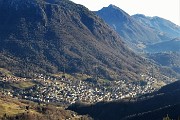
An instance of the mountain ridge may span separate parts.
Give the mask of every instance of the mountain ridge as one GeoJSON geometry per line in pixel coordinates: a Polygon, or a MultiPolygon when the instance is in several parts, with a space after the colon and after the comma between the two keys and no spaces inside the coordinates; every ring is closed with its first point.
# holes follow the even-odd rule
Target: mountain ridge
{"type": "Polygon", "coordinates": [[[175,37],[173,36],[180,37],[180,26],[179,26],[172,22],[163,18],[157,16],[151,17],[140,14],[136,14],[131,16],[134,18],[142,24],[146,26],[148,26],[154,29],[161,31],[165,34],[167,34],[173,38],[175,37]]]}
{"type": "Polygon", "coordinates": [[[177,29],[172,29],[174,28],[170,26],[172,25],[175,26],[175,24],[174,24],[169,21],[162,18],[157,17],[151,18],[141,14],[133,15],[131,16],[129,15],[124,11],[117,7],[113,5],[109,5],[108,7],[103,7],[101,10],[94,12],[99,16],[112,28],[116,31],[127,44],[131,49],[139,51],[143,51],[146,46],[149,45],[161,42],[168,41],[172,40],[173,38],[178,37],[179,33],[178,32],[178,25],[177,27],[176,25],[177,29]],[[148,23],[151,19],[155,19],[155,23],[150,26],[148,23]],[[167,34],[167,30],[171,32],[171,34],[167,34]],[[147,21],[147,25],[146,23],[147,21]],[[154,28],[153,26],[154,24],[154,28]],[[159,30],[158,28],[159,26],[159,30]]]}
{"type": "Polygon", "coordinates": [[[154,53],[163,52],[180,52],[180,38],[175,38],[169,41],[161,42],[147,46],[148,47],[144,49],[148,52],[154,53]]]}
{"type": "Polygon", "coordinates": [[[96,15],[83,6],[75,4],[67,0],[54,0],[53,4],[47,1],[33,0],[29,3],[30,0],[23,1],[21,6],[18,6],[20,1],[14,1],[13,6],[11,6],[12,0],[3,1],[1,0],[0,13],[1,16],[0,21],[0,52],[1,58],[0,67],[6,68],[14,73],[14,74],[22,76],[30,76],[34,73],[53,73],[62,72],[64,67],[65,67],[67,73],[82,72],[93,75],[97,74],[101,77],[111,79],[138,79],[140,72],[145,72],[143,63],[147,65],[143,59],[128,49],[120,38],[118,34],[114,31],[96,15]],[[94,71],[97,69],[98,73],[94,71]]]}

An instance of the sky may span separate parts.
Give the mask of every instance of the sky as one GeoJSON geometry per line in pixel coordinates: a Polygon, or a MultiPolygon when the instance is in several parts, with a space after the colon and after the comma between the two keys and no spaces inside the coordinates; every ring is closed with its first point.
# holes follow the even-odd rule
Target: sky
{"type": "Polygon", "coordinates": [[[166,19],[171,21],[176,24],[180,26],[180,0],[70,0],[78,4],[84,5],[86,7],[90,10],[92,11],[96,11],[101,9],[101,8],[109,6],[111,4],[112,4],[120,8],[126,12],[131,15],[138,14],[143,14],[147,16],[153,17],[154,16],[158,16],[166,19]]]}

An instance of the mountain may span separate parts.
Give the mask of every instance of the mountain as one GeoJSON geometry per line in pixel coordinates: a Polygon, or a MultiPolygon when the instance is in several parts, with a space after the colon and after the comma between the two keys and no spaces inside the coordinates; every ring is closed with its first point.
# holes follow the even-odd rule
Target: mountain
{"type": "Polygon", "coordinates": [[[132,16],[134,18],[143,25],[162,32],[162,34],[166,34],[174,38],[175,37],[180,37],[180,26],[177,25],[168,20],[162,18],[155,16],[157,17],[148,17],[144,15],[140,14],[137,14],[132,16]]]}
{"type": "MultiPolygon", "coordinates": [[[[145,15],[139,14],[138,14],[131,16],[121,9],[113,5],[109,5],[108,7],[105,7],[95,13],[99,16],[112,28],[118,33],[128,46],[130,48],[136,52],[156,53],[157,52],[178,52],[180,48],[179,40],[180,30],[180,26],[176,25],[169,21],[159,17],[146,17],[145,15]]],[[[172,68],[177,72],[177,66],[172,68]]],[[[168,67],[170,66],[165,66],[168,67]]]]}
{"type": "Polygon", "coordinates": [[[158,52],[180,52],[180,38],[177,38],[173,39],[169,41],[162,42],[150,45],[148,45],[146,49],[145,50],[145,51],[152,52],[152,53],[155,52],[155,53],[158,52]]]}
{"type": "Polygon", "coordinates": [[[143,24],[137,20],[136,21],[135,16],[133,17],[128,14],[119,8],[113,5],[109,5],[108,7],[105,7],[95,13],[99,16],[110,26],[116,31],[118,32],[118,33],[129,46],[131,48],[135,49],[139,48],[142,49],[146,47],[146,45],[163,41],[171,40],[172,38],[165,34],[162,34],[161,31],[154,29],[148,26],[143,24]]]}
{"type": "Polygon", "coordinates": [[[179,63],[180,59],[180,53],[178,52],[168,52],[166,53],[150,53],[148,54],[148,58],[152,59],[153,60],[157,63],[163,66],[166,66],[171,68],[175,71],[180,73],[180,61],[179,63]]]}
{"type": "Polygon", "coordinates": [[[64,72],[64,66],[67,73],[78,73],[82,72],[86,74],[92,75],[98,74],[98,77],[109,79],[138,79],[140,73],[145,72],[147,62],[128,49],[117,33],[114,31],[95,14],[84,7],[67,0],[52,0],[54,1],[46,0],[0,0],[0,68],[4,68],[11,72],[15,75],[20,76],[30,77],[37,73],[42,74],[64,72]]]}
{"type": "Polygon", "coordinates": [[[168,115],[173,119],[177,119],[180,115],[179,111],[180,109],[180,102],[179,104],[180,96],[179,98],[180,92],[180,81],[177,81],[173,83],[163,87],[159,90],[153,93],[147,94],[139,97],[135,99],[126,99],[118,101],[106,102],[102,102],[94,104],[89,104],[77,103],[73,105],[69,106],[69,109],[77,112],[80,114],[87,114],[91,116],[96,120],[110,120],[108,119],[118,120],[161,120],[168,115]]]}

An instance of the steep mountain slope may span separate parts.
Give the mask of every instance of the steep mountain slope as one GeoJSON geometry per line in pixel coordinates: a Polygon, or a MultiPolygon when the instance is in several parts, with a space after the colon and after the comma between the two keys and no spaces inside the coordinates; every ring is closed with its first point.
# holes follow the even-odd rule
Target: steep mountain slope
{"type": "Polygon", "coordinates": [[[97,74],[101,77],[109,79],[137,79],[139,75],[142,71],[145,72],[146,62],[129,50],[127,48],[117,34],[106,25],[101,19],[84,7],[73,3],[67,0],[52,0],[54,1],[46,0],[0,0],[0,67],[5,68],[14,74],[20,76],[31,76],[35,73],[56,73],[62,71],[65,65],[66,72],[71,73],[82,72],[93,75],[97,74]]]}
{"type": "Polygon", "coordinates": [[[156,62],[161,65],[164,66],[170,67],[175,70],[175,71],[180,73],[180,61],[179,63],[180,59],[180,53],[176,52],[171,52],[167,53],[154,53],[148,54],[148,57],[156,62]]]}
{"type": "Polygon", "coordinates": [[[180,114],[179,113],[180,107],[179,103],[180,99],[179,94],[180,96],[180,80],[176,82],[168,85],[162,88],[158,91],[150,94],[147,94],[136,99],[132,100],[128,99],[120,101],[108,102],[103,102],[92,105],[84,104],[81,103],[75,104],[69,107],[69,109],[73,110],[79,113],[80,114],[88,114],[97,120],[110,120],[108,119],[118,120],[162,120],[167,114],[172,117],[177,119],[180,114]]]}
{"type": "Polygon", "coordinates": [[[151,28],[162,32],[162,34],[167,34],[172,37],[174,38],[176,37],[180,37],[180,26],[176,25],[170,21],[167,20],[156,16],[157,17],[148,17],[144,15],[140,14],[137,14],[132,16],[134,18],[143,25],[146,26],[151,27],[151,28]]]}
{"type": "Polygon", "coordinates": [[[155,110],[146,112],[142,114],[135,114],[137,115],[127,117],[126,120],[134,120],[139,119],[137,120],[142,120],[146,119],[147,120],[151,119],[158,120],[162,120],[162,118],[167,116],[167,115],[172,119],[176,119],[180,117],[180,103],[175,99],[179,99],[179,96],[177,95],[172,95],[180,92],[180,81],[175,81],[177,82],[172,83],[161,88],[160,90],[149,95],[150,96],[165,94],[172,94],[168,97],[167,95],[167,98],[164,100],[170,101],[168,100],[172,100],[172,102],[174,97],[175,100],[173,104],[173,102],[168,104],[167,105],[155,110]]]}
{"type": "Polygon", "coordinates": [[[180,38],[175,38],[175,39],[168,41],[158,43],[147,46],[147,49],[146,47],[145,51],[152,52],[180,52],[180,38]]]}
{"type": "Polygon", "coordinates": [[[98,15],[110,25],[113,29],[117,31],[122,38],[127,42],[129,46],[135,49],[140,48],[142,48],[141,49],[146,47],[146,45],[163,41],[170,40],[171,40],[170,37],[165,34],[161,34],[161,31],[158,31],[148,26],[143,25],[141,22],[139,22],[135,19],[119,8],[113,5],[112,5],[103,8],[95,13],[98,15]]]}
{"type": "Polygon", "coordinates": [[[180,112],[179,114],[180,108],[180,104],[174,104],[176,105],[166,106],[156,110],[140,114],[136,115],[130,116],[122,120],[153,120],[151,119],[156,120],[162,120],[168,118],[166,119],[170,118],[169,119],[177,120],[180,116],[180,112]]]}

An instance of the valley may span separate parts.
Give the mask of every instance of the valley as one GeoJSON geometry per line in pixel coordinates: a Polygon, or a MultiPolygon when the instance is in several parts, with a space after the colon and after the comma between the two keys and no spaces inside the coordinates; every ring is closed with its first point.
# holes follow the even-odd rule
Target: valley
{"type": "Polygon", "coordinates": [[[145,79],[144,81],[132,82],[128,82],[124,80],[116,81],[102,81],[95,83],[88,81],[90,78],[86,80],[69,79],[63,78],[53,78],[46,76],[39,75],[37,79],[24,79],[14,80],[11,78],[3,78],[0,82],[1,90],[3,91],[2,94],[13,97],[22,98],[28,100],[30,100],[36,102],[51,103],[55,103],[65,105],[69,105],[78,101],[80,101],[88,103],[94,103],[102,101],[112,101],[121,99],[126,98],[134,98],[138,96],[140,96],[147,93],[150,93],[158,89],[159,89],[159,87],[164,85],[166,83],[160,83],[156,79],[151,77],[143,76],[145,79]]]}
{"type": "Polygon", "coordinates": [[[97,11],[91,11],[82,5],[73,2],[68,0],[0,0],[0,120],[98,120],[161,120],[167,117],[174,119],[180,117],[179,111],[180,109],[179,105],[180,71],[180,43],[180,27],[165,19],[158,17],[150,17],[140,14],[130,15],[118,7],[112,4],[97,11]]]}

